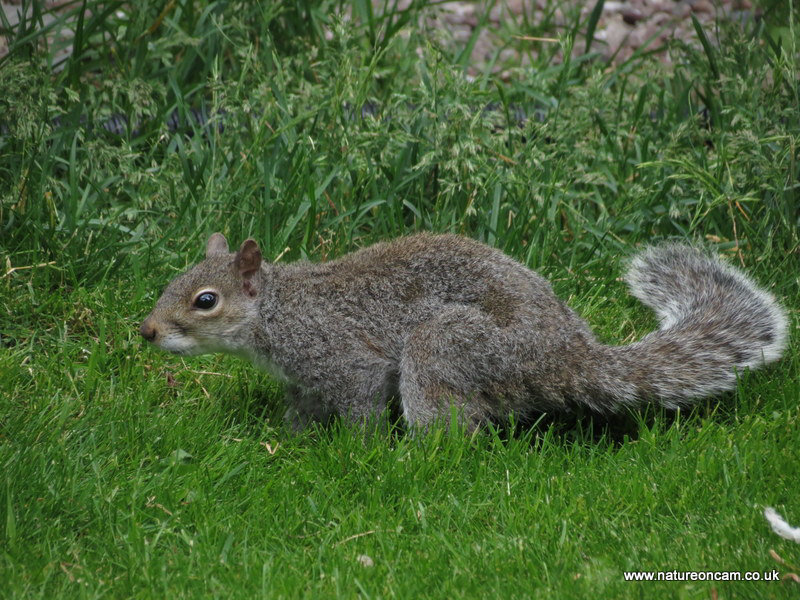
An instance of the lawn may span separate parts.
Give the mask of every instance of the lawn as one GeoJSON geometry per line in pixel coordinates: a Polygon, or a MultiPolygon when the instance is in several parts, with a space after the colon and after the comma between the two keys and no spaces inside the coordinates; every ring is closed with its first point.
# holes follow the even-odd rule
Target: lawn
{"type": "Polygon", "coordinates": [[[464,47],[422,25],[427,2],[376,13],[370,3],[202,1],[126,2],[70,2],[54,18],[76,30],[67,61],[35,2],[32,19],[6,30],[10,51],[0,65],[0,598],[334,598],[790,598],[800,593],[800,546],[774,535],[761,513],[767,505],[800,525],[800,349],[797,342],[800,271],[800,103],[797,23],[782,3],[764,3],[764,18],[699,27],[695,40],[673,42],[661,53],[646,49],[611,65],[589,44],[594,16],[567,15],[567,24],[508,22],[497,35],[531,63],[519,67],[498,51],[468,77],[464,47]],[[736,390],[676,413],[652,407],[607,418],[588,414],[544,415],[536,424],[469,434],[444,426],[414,437],[390,425],[368,433],[339,422],[294,434],[283,423],[283,386],[237,358],[218,356],[182,358],[158,351],[140,340],[137,328],[170,278],[201,258],[208,234],[222,230],[233,245],[254,236],[268,261],[327,260],[378,241],[422,230],[465,234],[499,248],[543,274],[606,343],[629,344],[657,326],[653,315],[629,295],[621,278],[625,259],[647,244],[670,238],[701,243],[751,274],[789,310],[790,341],[784,358],[766,369],[740,373],[736,390]],[[625,571],[773,573],[782,581],[625,582],[625,571]],[[526,39],[556,36],[558,43],[526,39]]]}

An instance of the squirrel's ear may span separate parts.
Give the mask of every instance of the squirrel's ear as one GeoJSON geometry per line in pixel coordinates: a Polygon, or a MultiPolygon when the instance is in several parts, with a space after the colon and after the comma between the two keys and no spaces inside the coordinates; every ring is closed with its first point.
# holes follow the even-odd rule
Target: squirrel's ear
{"type": "Polygon", "coordinates": [[[227,254],[229,250],[227,241],[223,234],[219,233],[215,233],[210,236],[206,246],[206,258],[221,254],[227,254]]]}
{"type": "Polygon", "coordinates": [[[235,266],[240,275],[245,279],[250,279],[260,268],[262,257],[261,252],[256,242],[252,239],[248,239],[242,245],[236,255],[235,262],[235,266]]]}

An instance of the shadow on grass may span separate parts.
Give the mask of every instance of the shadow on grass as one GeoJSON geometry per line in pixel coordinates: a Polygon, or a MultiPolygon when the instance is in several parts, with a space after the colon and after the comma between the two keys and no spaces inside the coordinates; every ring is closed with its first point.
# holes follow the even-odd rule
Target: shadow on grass
{"type": "MultiPolygon", "coordinates": [[[[738,405],[735,393],[731,392],[680,410],[668,410],[654,404],[613,414],[602,414],[583,409],[558,413],[537,413],[524,420],[512,418],[505,422],[489,423],[473,434],[461,425],[454,427],[446,423],[433,426],[426,435],[439,428],[448,435],[483,436],[504,443],[509,441],[526,439],[534,448],[542,438],[548,438],[557,445],[587,444],[615,448],[639,439],[643,431],[664,431],[675,426],[684,426],[707,419],[723,424],[735,422],[738,405]]],[[[246,400],[242,397],[230,397],[226,400],[231,412],[231,419],[244,424],[249,428],[260,431],[267,425],[279,429],[284,436],[298,435],[283,419],[286,409],[283,388],[278,385],[253,391],[246,400]]],[[[362,432],[371,437],[385,438],[392,445],[404,438],[417,436],[404,420],[399,401],[392,401],[384,414],[363,427],[362,432]]],[[[343,428],[355,427],[343,418],[335,417],[326,422],[314,424],[311,428],[322,434],[343,428]]]]}

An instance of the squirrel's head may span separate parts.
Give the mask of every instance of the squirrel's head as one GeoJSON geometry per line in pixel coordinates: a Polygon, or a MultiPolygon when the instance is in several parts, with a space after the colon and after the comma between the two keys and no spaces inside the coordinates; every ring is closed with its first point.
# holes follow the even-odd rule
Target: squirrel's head
{"type": "Polygon", "coordinates": [[[238,353],[246,349],[253,322],[256,317],[263,277],[261,253],[256,241],[247,239],[236,253],[229,252],[227,241],[221,233],[214,233],[207,242],[206,259],[173,280],[164,291],[153,310],[140,326],[140,333],[148,341],[167,351],[188,355],[218,352],[238,353]]]}

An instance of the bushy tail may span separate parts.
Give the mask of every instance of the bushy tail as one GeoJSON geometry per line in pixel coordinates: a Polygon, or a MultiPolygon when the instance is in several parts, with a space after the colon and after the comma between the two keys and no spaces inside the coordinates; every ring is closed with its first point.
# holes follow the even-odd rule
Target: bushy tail
{"type": "Polygon", "coordinates": [[[660,321],[660,329],[631,345],[619,347],[604,347],[603,352],[609,368],[600,373],[597,408],[612,408],[654,399],[671,408],[733,388],[736,380],[735,369],[754,368],[780,358],[786,343],[787,317],[773,296],[760,288],[742,272],[688,246],[669,244],[650,248],[632,260],[626,279],[633,295],[655,311],[660,321]]]}

